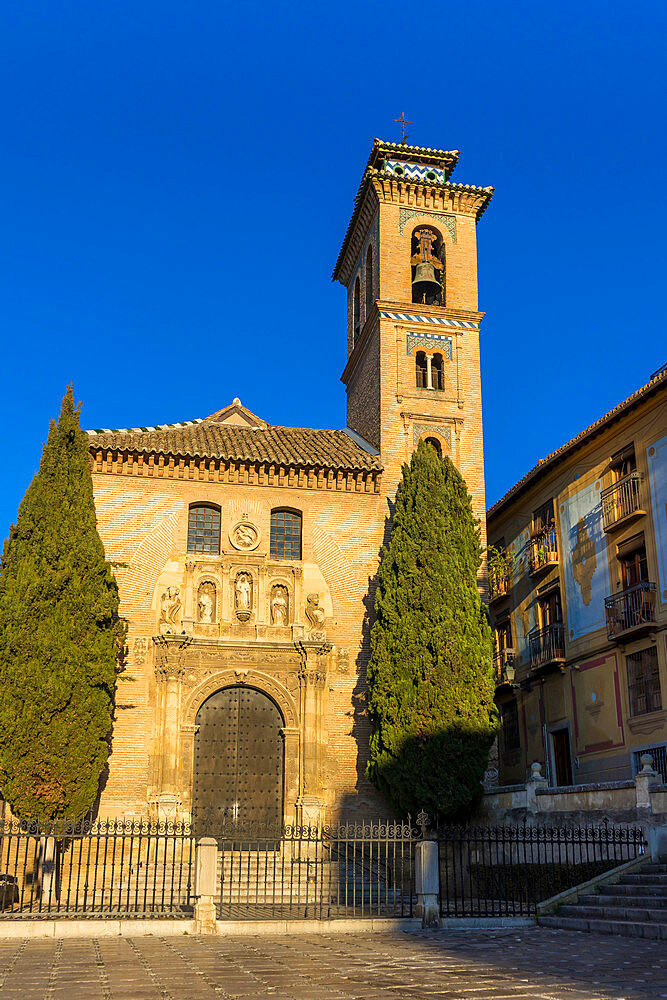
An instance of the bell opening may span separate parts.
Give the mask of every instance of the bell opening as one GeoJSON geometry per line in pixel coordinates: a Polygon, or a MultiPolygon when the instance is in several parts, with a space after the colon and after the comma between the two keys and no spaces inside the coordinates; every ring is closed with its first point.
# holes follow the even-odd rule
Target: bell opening
{"type": "Polygon", "coordinates": [[[417,227],[413,233],[411,242],[412,298],[412,303],[444,305],[444,280],[445,268],[441,234],[432,227],[417,227]]]}

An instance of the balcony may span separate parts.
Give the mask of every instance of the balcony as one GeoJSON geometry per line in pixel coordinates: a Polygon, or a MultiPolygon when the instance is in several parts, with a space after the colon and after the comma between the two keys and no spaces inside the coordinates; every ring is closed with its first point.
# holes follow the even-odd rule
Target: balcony
{"type": "Polygon", "coordinates": [[[612,532],[646,513],[642,505],[641,486],[641,477],[639,473],[633,472],[601,492],[601,497],[604,528],[605,532],[612,532]]]}
{"type": "Polygon", "coordinates": [[[505,648],[494,653],[493,662],[497,688],[507,684],[511,685],[514,681],[515,677],[515,650],[510,648],[505,648]]]}
{"type": "Polygon", "coordinates": [[[619,641],[649,631],[655,626],[656,583],[647,581],[643,581],[615,595],[605,598],[605,609],[607,628],[608,639],[619,641]]]}
{"type": "Polygon", "coordinates": [[[558,667],[565,663],[564,623],[554,623],[543,628],[534,630],[529,634],[530,656],[531,669],[536,670],[558,667]]]}
{"type": "Polygon", "coordinates": [[[506,597],[510,593],[512,585],[512,573],[508,570],[502,571],[489,568],[489,604],[506,597]]]}
{"type": "Polygon", "coordinates": [[[558,564],[559,559],[555,525],[542,530],[531,539],[529,545],[528,568],[529,574],[535,576],[558,564]]]}

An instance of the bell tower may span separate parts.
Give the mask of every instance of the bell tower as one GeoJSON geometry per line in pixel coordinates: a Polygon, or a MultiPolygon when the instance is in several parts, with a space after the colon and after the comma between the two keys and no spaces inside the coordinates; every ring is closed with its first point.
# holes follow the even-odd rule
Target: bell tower
{"type": "Polygon", "coordinates": [[[382,492],[393,499],[403,463],[408,460],[419,439],[427,439],[443,457],[449,455],[463,475],[472,496],[475,515],[484,522],[485,509],[479,335],[483,313],[478,311],[476,225],[491,199],[494,190],[449,181],[460,153],[385,142],[375,139],[355,201],[354,209],[332,276],[347,288],[347,362],[342,378],[347,389],[347,426],[379,450],[384,467],[382,492]]]}

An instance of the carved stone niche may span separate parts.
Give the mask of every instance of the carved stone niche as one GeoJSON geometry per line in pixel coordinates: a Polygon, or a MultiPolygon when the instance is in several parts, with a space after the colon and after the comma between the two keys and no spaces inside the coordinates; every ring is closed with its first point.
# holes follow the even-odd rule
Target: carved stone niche
{"type": "Polygon", "coordinates": [[[246,570],[241,570],[235,573],[233,581],[233,598],[234,618],[241,623],[245,623],[249,622],[253,614],[255,603],[255,583],[252,574],[246,570]]]}
{"type": "Polygon", "coordinates": [[[218,607],[217,588],[215,583],[211,580],[206,579],[200,582],[197,589],[196,612],[196,622],[201,625],[212,625],[217,623],[218,617],[218,607]]]}
{"type": "Polygon", "coordinates": [[[270,586],[269,599],[269,620],[272,626],[281,626],[285,627],[289,625],[291,620],[291,607],[292,603],[289,586],[282,580],[272,581],[270,586]]]}

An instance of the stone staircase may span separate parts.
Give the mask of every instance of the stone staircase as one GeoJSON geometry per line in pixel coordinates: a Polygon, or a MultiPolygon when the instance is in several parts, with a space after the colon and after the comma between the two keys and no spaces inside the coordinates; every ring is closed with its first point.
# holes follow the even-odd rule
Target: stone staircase
{"type": "Polygon", "coordinates": [[[580,895],[576,903],[562,905],[556,914],[538,916],[538,923],[543,926],[572,930],[591,931],[599,933],[667,940],[667,857],[662,856],[655,861],[648,861],[632,872],[620,875],[616,882],[599,885],[596,889],[580,895]]]}

